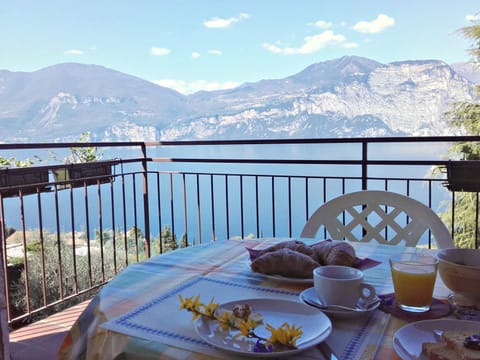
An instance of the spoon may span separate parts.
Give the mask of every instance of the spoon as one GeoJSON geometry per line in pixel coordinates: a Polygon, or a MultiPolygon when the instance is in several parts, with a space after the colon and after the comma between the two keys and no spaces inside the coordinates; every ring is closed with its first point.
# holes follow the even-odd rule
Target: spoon
{"type": "Polygon", "coordinates": [[[377,298],[370,303],[368,303],[366,307],[355,307],[355,308],[339,305],[324,305],[319,299],[305,296],[303,296],[303,300],[308,304],[323,310],[330,310],[328,309],[335,310],[333,309],[360,312],[367,312],[371,310],[373,308],[380,302],[380,298],[377,298]]]}

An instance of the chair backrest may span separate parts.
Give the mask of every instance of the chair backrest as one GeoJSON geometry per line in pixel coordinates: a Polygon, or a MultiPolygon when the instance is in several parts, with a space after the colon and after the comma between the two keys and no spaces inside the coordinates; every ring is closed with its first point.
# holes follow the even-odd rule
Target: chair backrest
{"type": "Polygon", "coordinates": [[[342,195],[327,202],[317,209],[308,220],[301,233],[301,237],[314,238],[320,228],[324,227],[330,237],[335,240],[344,240],[365,242],[376,241],[383,244],[416,246],[421,238],[427,231],[431,231],[431,235],[435,238],[438,248],[450,248],[455,246],[451,234],[441,219],[431,209],[415,199],[400,194],[384,191],[366,190],[342,195]]]}

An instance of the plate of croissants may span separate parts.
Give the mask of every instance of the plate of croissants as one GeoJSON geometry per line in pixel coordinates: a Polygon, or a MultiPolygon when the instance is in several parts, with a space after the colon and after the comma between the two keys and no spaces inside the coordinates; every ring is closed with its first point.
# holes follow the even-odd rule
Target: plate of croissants
{"type": "Polygon", "coordinates": [[[320,241],[310,246],[299,240],[287,240],[263,249],[247,249],[249,253],[249,264],[252,271],[259,273],[271,278],[284,281],[303,283],[309,283],[313,282],[313,269],[320,266],[329,265],[339,265],[357,267],[361,260],[356,257],[355,250],[352,245],[345,241],[329,240],[320,241]]]}

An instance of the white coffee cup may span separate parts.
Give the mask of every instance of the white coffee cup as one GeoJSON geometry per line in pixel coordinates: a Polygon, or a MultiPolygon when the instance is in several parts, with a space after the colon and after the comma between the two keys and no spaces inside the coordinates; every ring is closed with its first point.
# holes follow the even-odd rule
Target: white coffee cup
{"type": "Polygon", "coordinates": [[[351,307],[355,307],[360,299],[367,303],[375,298],[376,294],[375,289],[372,285],[363,282],[363,272],[357,269],[347,266],[329,265],[316,268],[313,271],[314,288],[317,296],[324,305],[339,305],[351,307]]]}

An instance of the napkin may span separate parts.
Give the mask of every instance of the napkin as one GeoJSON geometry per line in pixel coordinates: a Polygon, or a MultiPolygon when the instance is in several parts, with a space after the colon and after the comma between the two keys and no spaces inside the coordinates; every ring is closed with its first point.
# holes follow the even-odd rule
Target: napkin
{"type": "Polygon", "coordinates": [[[373,259],[367,258],[362,259],[357,257],[356,256],[356,260],[354,266],[356,268],[363,271],[374,267],[380,264],[382,262],[373,259]]]}

